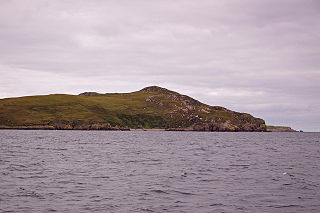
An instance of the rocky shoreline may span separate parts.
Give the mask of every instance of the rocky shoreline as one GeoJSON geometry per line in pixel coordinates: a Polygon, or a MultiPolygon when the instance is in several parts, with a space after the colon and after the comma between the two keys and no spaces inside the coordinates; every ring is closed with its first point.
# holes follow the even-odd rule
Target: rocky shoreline
{"type": "Polygon", "coordinates": [[[60,127],[47,125],[48,126],[2,126],[4,125],[0,126],[0,130],[55,130],[73,130],[92,131],[90,130],[97,131],[186,131],[209,132],[299,132],[289,127],[285,127],[279,126],[275,128],[270,129],[268,125],[267,131],[261,130],[262,131],[253,130],[249,131],[233,129],[222,129],[220,130],[216,128],[217,129],[211,129],[205,126],[204,125],[201,129],[198,125],[198,127],[180,128],[135,128],[137,129],[132,128],[114,127],[107,126],[102,127],[101,125],[81,126],[75,127],[73,128],[69,126],[58,126],[60,127]]]}
{"type": "Polygon", "coordinates": [[[222,130],[216,129],[209,129],[205,127],[201,128],[191,128],[193,127],[185,128],[162,128],[164,129],[158,128],[139,128],[135,129],[131,128],[115,127],[102,128],[90,127],[78,127],[74,128],[66,127],[44,126],[0,126],[0,129],[5,130],[69,130],[90,131],[186,131],[207,132],[267,132],[262,130],[260,131],[253,130],[249,131],[238,130],[232,129],[220,129],[222,130]]]}

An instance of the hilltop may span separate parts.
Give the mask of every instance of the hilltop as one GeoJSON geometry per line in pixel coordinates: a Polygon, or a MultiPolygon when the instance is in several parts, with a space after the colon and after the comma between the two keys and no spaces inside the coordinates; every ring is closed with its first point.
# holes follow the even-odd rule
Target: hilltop
{"type": "Polygon", "coordinates": [[[183,130],[198,131],[267,131],[264,120],[253,117],[251,114],[235,112],[219,106],[210,106],[200,102],[192,98],[167,89],[155,86],[151,86],[135,92],[127,93],[112,93],[102,94],[94,92],[85,92],[78,95],[69,95],[61,94],[0,99],[0,128],[35,129],[65,129],[88,130],[114,130],[147,129],[183,130]]]}

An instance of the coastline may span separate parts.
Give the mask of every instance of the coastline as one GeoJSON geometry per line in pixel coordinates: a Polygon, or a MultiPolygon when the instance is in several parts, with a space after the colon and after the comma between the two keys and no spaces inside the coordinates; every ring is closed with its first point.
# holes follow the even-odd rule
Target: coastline
{"type": "Polygon", "coordinates": [[[156,132],[161,131],[175,131],[202,132],[298,132],[296,131],[269,131],[271,130],[263,131],[236,131],[228,130],[220,131],[222,130],[211,131],[204,129],[194,129],[190,127],[188,128],[142,128],[136,129],[132,128],[112,127],[107,127],[99,128],[96,126],[86,126],[73,128],[70,126],[57,127],[48,125],[46,126],[6,126],[0,125],[0,130],[68,130],[89,131],[139,131],[137,132],[146,131],[156,132]]]}

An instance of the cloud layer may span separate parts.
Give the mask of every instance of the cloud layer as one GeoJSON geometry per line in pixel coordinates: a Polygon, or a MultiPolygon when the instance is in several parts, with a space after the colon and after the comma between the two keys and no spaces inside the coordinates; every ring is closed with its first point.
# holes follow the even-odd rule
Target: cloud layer
{"type": "Polygon", "coordinates": [[[127,92],[137,90],[150,85],[159,85],[191,96],[211,105],[221,105],[233,110],[247,112],[264,119],[270,124],[289,125],[297,129],[320,132],[320,2],[315,0],[260,0],[197,1],[191,0],[164,0],[158,1],[142,0],[104,1],[100,0],[84,1],[49,1],[31,0],[27,2],[4,0],[0,3],[0,98],[55,93],[77,94],[84,91],[113,92],[127,92]]]}

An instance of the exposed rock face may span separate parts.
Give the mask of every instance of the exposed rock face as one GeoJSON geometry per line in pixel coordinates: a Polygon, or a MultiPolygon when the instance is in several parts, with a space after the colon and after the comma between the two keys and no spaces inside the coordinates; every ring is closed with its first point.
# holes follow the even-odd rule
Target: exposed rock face
{"type": "Polygon", "coordinates": [[[98,96],[102,95],[102,94],[95,92],[82,92],[84,93],[80,93],[79,96],[98,96]]]}
{"type": "Polygon", "coordinates": [[[235,112],[219,106],[210,106],[202,103],[192,98],[167,89],[155,86],[151,86],[136,92],[128,93],[115,93],[101,94],[94,92],[85,92],[78,95],[80,96],[65,95],[32,96],[12,99],[0,100],[0,128],[19,128],[28,129],[32,128],[41,129],[63,129],[86,130],[118,130],[141,129],[160,129],[172,131],[180,130],[189,131],[267,131],[264,120],[252,116],[246,113],[235,112]]]}
{"type": "Polygon", "coordinates": [[[151,94],[146,98],[146,102],[156,106],[170,108],[169,112],[164,116],[167,121],[166,129],[172,131],[184,131],[182,130],[191,131],[266,131],[266,127],[265,122],[261,119],[257,118],[245,113],[234,112],[219,106],[209,106],[187,96],[156,86],[150,86],[139,91],[141,92],[151,94]],[[177,122],[173,125],[170,125],[170,120],[174,120],[177,122]]]}

